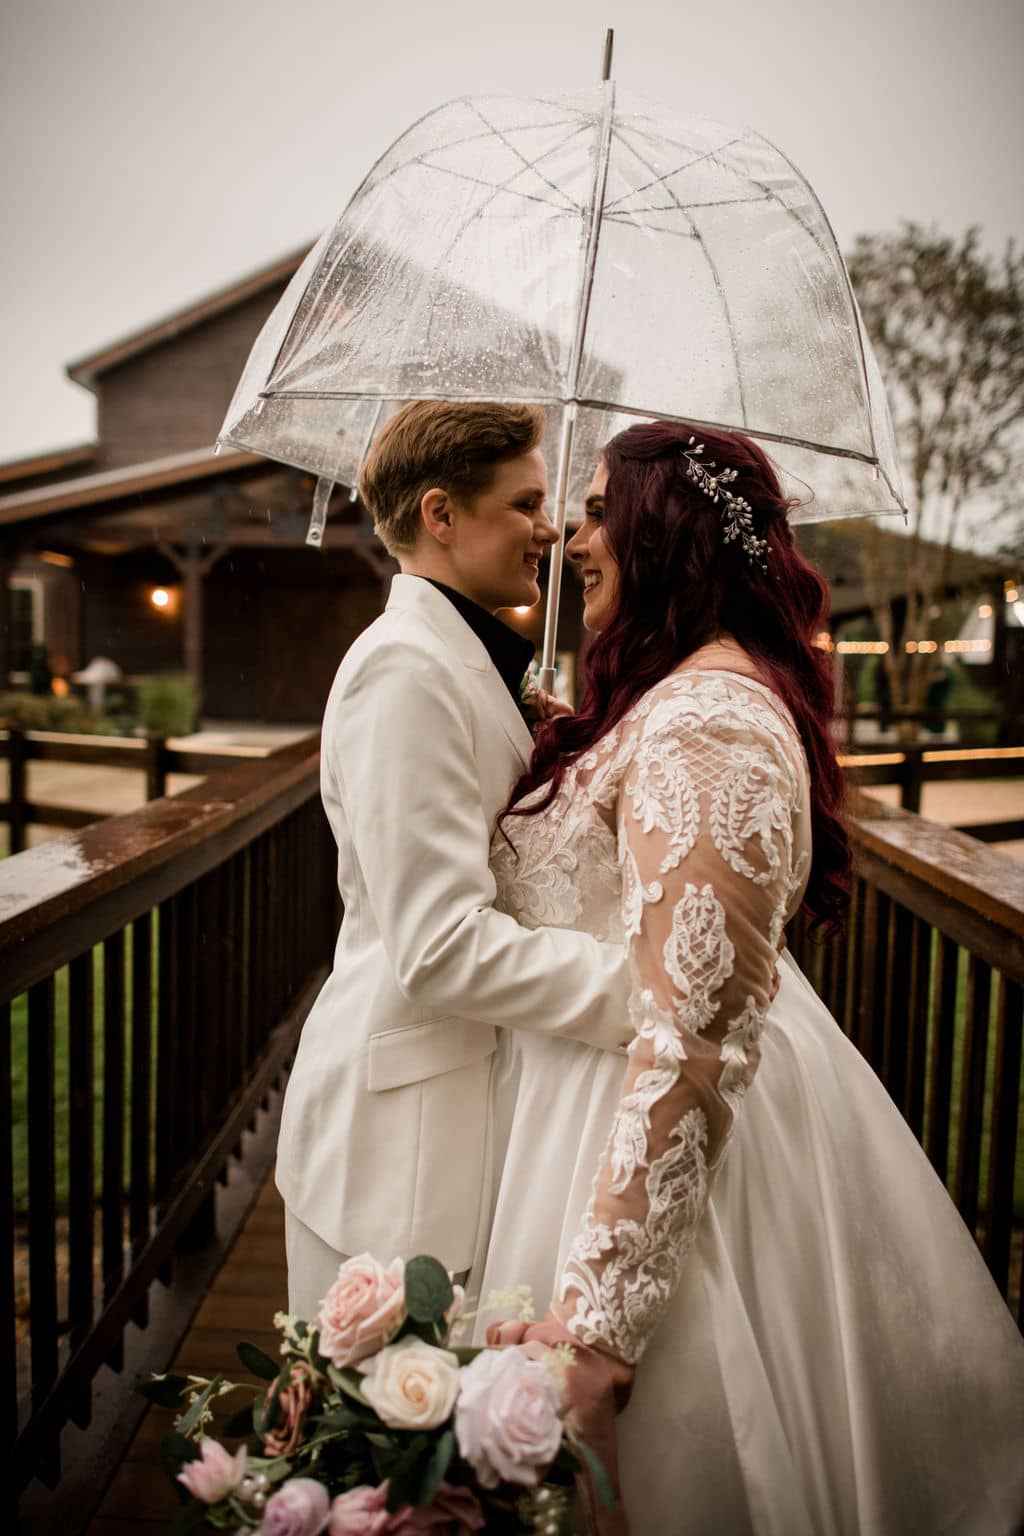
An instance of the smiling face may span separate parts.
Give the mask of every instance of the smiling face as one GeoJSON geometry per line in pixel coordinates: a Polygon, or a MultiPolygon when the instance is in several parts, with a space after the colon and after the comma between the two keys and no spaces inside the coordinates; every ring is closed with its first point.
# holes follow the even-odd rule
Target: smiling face
{"type": "MultiPolygon", "coordinates": [[[[539,448],[498,463],[489,486],[466,503],[438,491],[430,491],[423,499],[424,521],[433,536],[424,552],[422,540],[416,554],[431,556],[431,569],[422,571],[449,585],[492,613],[503,607],[534,606],[541,596],[538,578],[540,560],[559,535],[546,515],[547,471],[539,448]]],[[[423,563],[402,562],[403,569],[420,570],[423,563]]]]}
{"type": "Polygon", "coordinates": [[[607,626],[616,609],[619,591],[619,567],[605,540],[601,525],[604,511],[604,498],[608,477],[607,467],[602,459],[596,469],[586,497],[584,521],[566,547],[566,554],[580,569],[584,583],[584,603],[583,624],[589,631],[597,633],[607,626]]]}

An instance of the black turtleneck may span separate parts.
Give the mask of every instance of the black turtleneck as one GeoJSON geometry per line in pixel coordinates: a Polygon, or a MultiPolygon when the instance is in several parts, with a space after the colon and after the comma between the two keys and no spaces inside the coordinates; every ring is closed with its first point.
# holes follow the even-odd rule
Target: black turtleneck
{"type": "Polygon", "coordinates": [[[460,592],[431,578],[424,578],[448,599],[480,640],[518,708],[521,708],[520,686],[525,672],[535,653],[534,644],[460,592]]]}

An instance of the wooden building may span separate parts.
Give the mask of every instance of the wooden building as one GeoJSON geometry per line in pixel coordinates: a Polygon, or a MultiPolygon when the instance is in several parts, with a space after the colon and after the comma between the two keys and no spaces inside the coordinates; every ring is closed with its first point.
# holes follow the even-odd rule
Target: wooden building
{"type": "Polygon", "coordinates": [[[97,395],[98,442],[0,467],[0,608],[0,685],[24,672],[29,642],[45,642],[55,671],[67,675],[100,654],[115,660],[127,677],[183,668],[194,674],[206,716],[279,722],[317,721],[339,658],[356,634],[380,611],[393,565],[340,487],[322,552],[304,545],[313,480],[250,454],[213,455],[213,442],[253,340],[305,252],[300,252],[69,367],[69,375],[97,395]]]}
{"type": "MultiPolygon", "coordinates": [[[[381,610],[395,568],[345,487],[336,488],[322,550],[305,546],[314,478],[248,453],[213,454],[213,444],[250,347],[305,254],[305,249],[68,367],[69,376],[97,395],[98,441],[0,467],[0,685],[23,682],[31,642],[46,643],[55,673],[70,674],[99,654],[113,659],[128,678],[181,668],[193,674],[206,718],[317,723],[338,662],[351,641],[381,610]]],[[[560,647],[575,651],[579,638],[579,604],[568,603],[560,627],[560,647]]],[[[529,614],[506,617],[540,643],[542,604],[529,614]]]]}

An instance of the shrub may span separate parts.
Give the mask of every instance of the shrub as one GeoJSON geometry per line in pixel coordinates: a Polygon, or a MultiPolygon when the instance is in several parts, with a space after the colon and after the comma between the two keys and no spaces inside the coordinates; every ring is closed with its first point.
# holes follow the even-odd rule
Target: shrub
{"type": "Polygon", "coordinates": [[[141,679],[138,686],[138,714],[141,725],[148,731],[170,736],[188,735],[194,730],[197,711],[197,703],[194,685],[190,676],[182,673],[165,673],[141,679]]]}
{"type": "Polygon", "coordinates": [[[84,701],[73,696],[58,697],[51,694],[38,695],[27,692],[13,692],[0,695],[0,720],[22,730],[55,731],[73,733],[110,735],[115,733],[113,723],[103,716],[95,714],[84,701]]]}

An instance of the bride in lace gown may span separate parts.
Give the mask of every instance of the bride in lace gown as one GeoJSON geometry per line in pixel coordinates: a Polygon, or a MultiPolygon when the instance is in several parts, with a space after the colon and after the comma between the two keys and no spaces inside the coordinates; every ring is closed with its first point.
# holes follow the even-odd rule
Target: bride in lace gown
{"type": "MultiPolygon", "coordinates": [[[[701,431],[703,456],[687,430],[661,423],[632,428],[608,445],[570,553],[585,570],[585,623],[595,633],[580,714],[549,728],[491,849],[499,906],[527,927],[568,926],[629,945],[634,1041],[626,1057],[523,1031],[505,1034],[497,1094],[508,1137],[486,1258],[473,1277],[481,1297],[526,1281],[561,1330],[635,1373],[631,1399],[617,1426],[622,1495],[633,1536],[931,1536],[1010,1536],[1024,1528],[1024,1345],[956,1209],[883,1087],[778,943],[802,901],[817,918],[839,915],[848,852],[837,811],[841,789],[827,733],[830,680],[812,640],[823,621],[825,588],[795,550],[777,480],[762,452],[746,439],[701,431]]],[[[491,1340],[529,1340],[531,1331],[510,1323],[491,1340]]]]}

